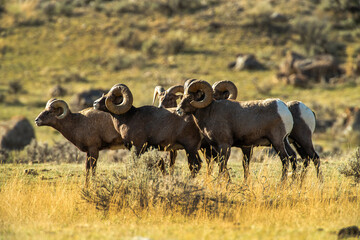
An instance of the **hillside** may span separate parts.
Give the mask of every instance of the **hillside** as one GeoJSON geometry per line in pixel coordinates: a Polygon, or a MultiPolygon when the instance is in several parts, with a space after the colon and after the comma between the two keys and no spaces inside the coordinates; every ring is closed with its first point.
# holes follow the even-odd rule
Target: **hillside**
{"type": "MultiPolygon", "coordinates": [[[[239,90],[239,99],[243,100],[276,97],[285,101],[297,99],[313,108],[320,119],[327,118],[329,111],[334,119],[343,113],[346,107],[360,105],[360,78],[351,74],[355,59],[360,50],[360,37],[358,4],[351,1],[334,2],[330,0],[296,1],[249,1],[201,0],[111,1],[102,0],[52,1],[20,1],[2,0],[0,4],[0,120],[6,120],[15,115],[24,115],[32,121],[44,107],[50,98],[49,91],[56,85],[60,85],[67,90],[66,96],[58,97],[70,102],[74,95],[84,90],[95,89],[110,89],[115,83],[123,83],[129,86],[134,96],[134,106],[151,104],[153,91],[156,85],[170,86],[174,84],[181,84],[188,78],[204,79],[211,83],[224,79],[234,81],[239,90]],[[294,87],[275,80],[279,65],[289,50],[297,52],[309,57],[319,54],[332,54],[340,63],[345,72],[341,80],[330,83],[317,83],[305,88],[294,87]],[[236,71],[228,68],[228,64],[236,59],[239,53],[252,53],[266,68],[262,70],[250,70],[236,71]],[[284,18],[276,21],[270,17],[275,13],[284,18]]],[[[51,142],[62,138],[55,130],[45,128],[35,128],[38,141],[51,142]]],[[[330,131],[314,135],[317,143],[330,150],[338,144],[334,139],[334,134],[330,131]]],[[[350,142],[344,141],[343,147],[356,146],[358,142],[350,142]]]]}

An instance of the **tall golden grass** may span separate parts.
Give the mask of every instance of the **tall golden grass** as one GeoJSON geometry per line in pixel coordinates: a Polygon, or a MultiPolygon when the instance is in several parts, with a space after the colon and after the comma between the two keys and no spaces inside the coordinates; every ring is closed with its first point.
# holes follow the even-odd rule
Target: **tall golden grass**
{"type": "MultiPolygon", "coordinates": [[[[204,170],[196,179],[191,179],[185,162],[180,160],[173,176],[163,176],[155,170],[146,170],[148,166],[146,161],[153,159],[159,155],[151,153],[142,158],[145,165],[141,165],[142,160],[133,158],[117,165],[124,165],[114,172],[109,170],[113,168],[112,164],[100,165],[98,170],[99,175],[88,190],[83,188],[83,179],[68,178],[56,178],[49,182],[38,176],[30,178],[21,174],[15,174],[4,181],[0,188],[0,235],[7,239],[25,238],[30,239],[55,239],[63,238],[82,239],[89,238],[114,239],[131,239],[135,236],[144,236],[153,239],[277,239],[335,239],[337,231],[344,226],[360,224],[360,188],[348,179],[339,174],[337,168],[347,157],[325,159],[322,167],[325,177],[325,182],[320,184],[311,168],[306,179],[301,185],[298,181],[289,180],[287,184],[280,184],[279,179],[281,166],[277,158],[266,157],[264,163],[251,163],[252,174],[251,181],[247,184],[242,182],[241,164],[238,160],[231,162],[233,179],[231,183],[224,183],[217,179],[215,174],[208,177],[204,170]],[[108,196],[108,208],[104,208],[99,205],[99,196],[108,196]],[[87,190],[92,198],[86,198],[84,194],[87,190]],[[109,194],[104,186],[108,187],[109,194]]],[[[63,170],[62,174],[71,174],[63,170]]]]}

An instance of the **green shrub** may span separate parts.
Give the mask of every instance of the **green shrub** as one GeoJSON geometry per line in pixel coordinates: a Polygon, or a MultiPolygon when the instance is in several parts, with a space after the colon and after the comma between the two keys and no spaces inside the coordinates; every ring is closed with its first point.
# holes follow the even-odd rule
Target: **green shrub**
{"type": "Polygon", "coordinates": [[[184,32],[180,31],[176,31],[178,32],[170,32],[167,36],[165,40],[164,46],[163,50],[164,54],[168,54],[173,55],[183,52],[186,46],[186,36],[184,36],[184,32]]]}
{"type": "Polygon", "coordinates": [[[15,81],[10,81],[9,84],[9,88],[8,92],[11,94],[16,94],[20,93],[23,89],[23,86],[19,80],[13,80],[15,81]]]}
{"type": "Polygon", "coordinates": [[[268,3],[262,2],[264,3],[261,3],[257,4],[250,9],[246,12],[245,25],[251,27],[255,27],[261,29],[267,29],[271,27],[271,15],[273,11],[273,10],[272,6],[268,3]]]}
{"type": "Polygon", "coordinates": [[[0,149],[0,164],[6,163],[9,162],[9,154],[6,150],[2,149],[0,149]]]}
{"type": "Polygon", "coordinates": [[[356,0],[324,0],[322,1],[321,2],[321,8],[325,10],[325,11],[332,12],[335,17],[335,22],[336,26],[341,20],[348,20],[352,22],[353,24],[347,26],[351,28],[357,27],[356,23],[360,23],[360,1],[356,0]]]}
{"type": "Polygon", "coordinates": [[[346,177],[350,177],[354,179],[355,183],[359,183],[360,181],[360,148],[358,148],[354,156],[350,159],[349,159],[347,163],[342,165],[339,169],[340,173],[346,176],[346,177]]]}
{"type": "Polygon", "coordinates": [[[330,37],[330,28],[331,28],[330,24],[326,21],[321,20],[315,17],[300,17],[292,20],[292,32],[296,34],[299,38],[298,42],[303,46],[308,55],[312,55],[316,53],[322,53],[326,52],[325,46],[332,41],[330,37]]]}
{"type": "Polygon", "coordinates": [[[41,3],[40,3],[39,7],[40,5],[41,10],[46,17],[50,20],[54,17],[57,16],[63,16],[70,17],[73,15],[73,11],[75,7],[75,6],[72,1],[66,0],[62,1],[58,1],[54,2],[50,1],[45,1],[41,3]]]}
{"type": "Polygon", "coordinates": [[[104,10],[104,7],[101,0],[95,0],[97,1],[92,1],[90,4],[90,5],[95,11],[100,12],[104,10]]]}
{"type": "Polygon", "coordinates": [[[272,40],[274,44],[284,44],[289,38],[289,32],[290,26],[288,22],[288,18],[286,15],[276,12],[271,4],[267,2],[263,1],[258,2],[249,4],[248,10],[244,14],[246,15],[242,19],[242,26],[249,29],[250,31],[254,31],[258,34],[262,35],[264,34],[272,40]]]}
{"type": "Polygon", "coordinates": [[[5,12],[6,10],[5,0],[0,0],[0,15],[1,17],[1,13],[5,12]]]}
{"type": "Polygon", "coordinates": [[[144,66],[145,59],[140,55],[136,54],[135,55],[131,55],[127,53],[120,53],[116,55],[109,59],[108,63],[107,63],[110,70],[114,71],[118,71],[129,68],[134,67],[140,67],[144,66]]]}
{"type": "Polygon", "coordinates": [[[137,31],[129,30],[125,30],[127,31],[122,31],[117,39],[117,46],[121,47],[130,48],[138,50],[141,49],[142,43],[139,32],[137,31]]]}
{"type": "Polygon", "coordinates": [[[207,8],[212,5],[216,3],[216,1],[200,0],[165,0],[161,1],[157,1],[152,3],[151,8],[152,9],[165,15],[171,16],[171,15],[183,13],[193,13],[199,10],[207,8]]]}
{"type": "Polygon", "coordinates": [[[71,3],[70,1],[70,3],[66,1],[60,1],[56,2],[56,11],[58,15],[63,15],[69,17],[71,17],[73,14],[73,8],[74,8],[71,3]]]}
{"type": "Polygon", "coordinates": [[[61,74],[57,74],[52,77],[52,81],[55,83],[59,84],[63,83],[78,82],[86,82],[88,81],[86,77],[79,73],[69,71],[65,71],[65,72],[61,74]]]}
{"type": "Polygon", "coordinates": [[[142,47],[142,52],[144,52],[147,56],[152,57],[156,56],[158,54],[159,50],[160,44],[158,39],[154,37],[151,38],[143,42],[142,47]]]}
{"type": "Polygon", "coordinates": [[[5,102],[5,98],[6,98],[4,93],[0,92],[0,103],[1,103],[5,102]]]}
{"type": "Polygon", "coordinates": [[[54,16],[55,16],[56,12],[56,4],[53,2],[46,2],[41,5],[41,7],[42,11],[47,18],[50,19],[54,16]]]}
{"type": "Polygon", "coordinates": [[[147,9],[147,2],[145,1],[119,1],[121,2],[117,2],[113,7],[113,11],[114,10],[116,14],[120,15],[124,13],[137,13],[135,14],[144,13],[147,9]]]}

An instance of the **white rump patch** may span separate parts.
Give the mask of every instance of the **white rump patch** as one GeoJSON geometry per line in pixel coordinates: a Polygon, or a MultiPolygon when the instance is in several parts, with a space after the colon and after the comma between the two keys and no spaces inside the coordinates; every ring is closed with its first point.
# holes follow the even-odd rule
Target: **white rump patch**
{"type": "Polygon", "coordinates": [[[286,104],[282,101],[278,99],[276,100],[277,104],[277,109],[278,113],[280,116],[284,124],[286,132],[286,135],[290,134],[290,133],[292,130],[294,122],[293,119],[292,115],[286,104]]]}
{"type": "Polygon", "coordinates": [[[316,120],[314,114],[311,109],[306,106],[306,105],[301,102],[299,102],[300,116],[304,121],[307,125],[313,134],[315,129],[316,124],[316,120]]]}

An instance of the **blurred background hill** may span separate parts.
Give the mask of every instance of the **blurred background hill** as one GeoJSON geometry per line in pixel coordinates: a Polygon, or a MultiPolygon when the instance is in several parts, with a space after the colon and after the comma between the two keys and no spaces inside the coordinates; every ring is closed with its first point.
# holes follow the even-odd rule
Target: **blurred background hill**
{"type": "Polygon", "coordinates": [[[0,0],[0,121],[6,122],[15,116],[25,116],[34,128],[37,140],[50,143],[64,138],[52,128],[37,128],[33,121],[51,97],[67,100],[73,112],[85,107],[91,100],[117,83],[127,84],[133,93],[135,106],[151,104],[153,91],[156,85],[169,86],[182,83],[188,78],[204,79],[211,83],[226,79],[235,82],[239,91],[238,100],[261,99],[272,97],[280,98],[285,101],[300,100],[313,109],[318,117],[315,142],[320,150],[334,152],[360,146],[360,2],[356,0],[273,0],[259,1],[241,0],[237,1],[217,0],[125,0],[119,1],[101,0],[0,0]]]}

